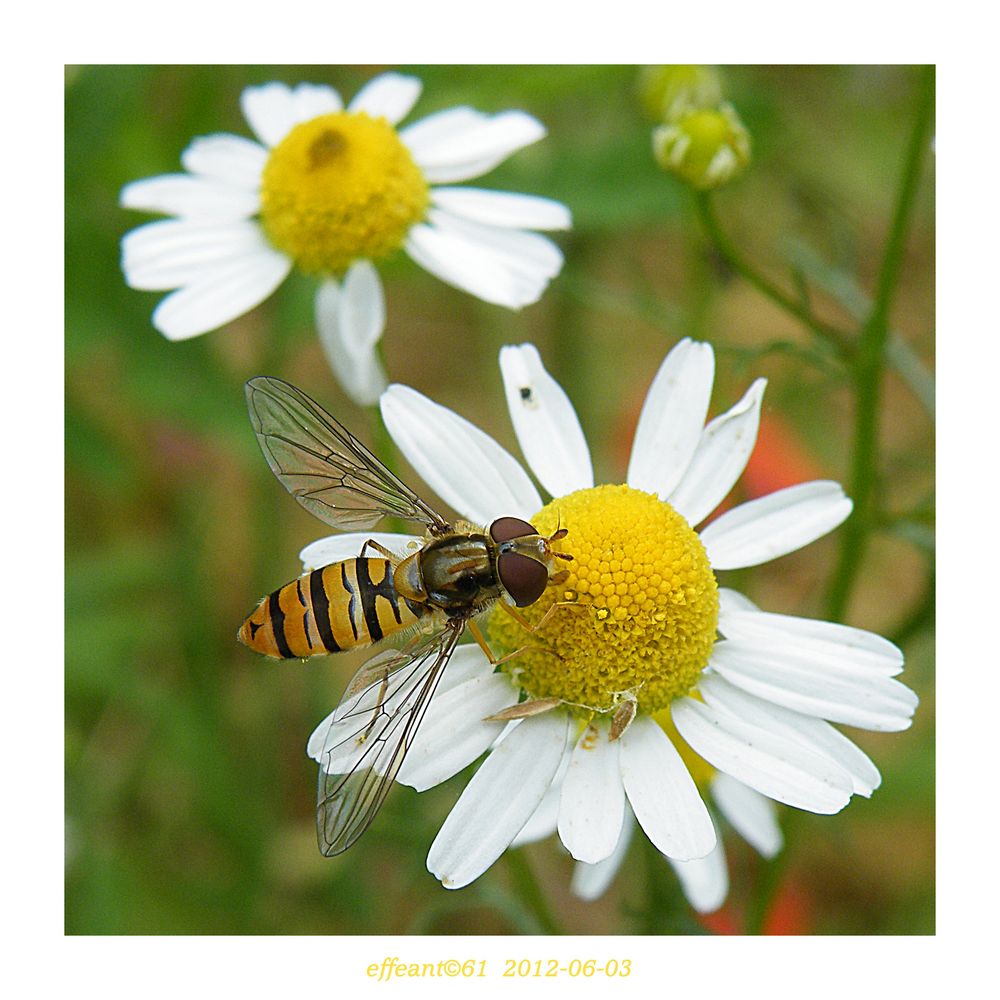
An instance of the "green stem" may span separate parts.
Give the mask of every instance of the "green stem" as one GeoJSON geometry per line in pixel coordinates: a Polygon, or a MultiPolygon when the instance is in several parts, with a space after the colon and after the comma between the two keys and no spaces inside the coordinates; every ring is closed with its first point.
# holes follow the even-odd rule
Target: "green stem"
{"type": "Polygon", "coordinates": [[[739,252],[723,231],[716,215],[710,192],[698,192],[695,198],[700,217],[713,246],[729,267],[781,308],[799,320],[808,328],[834,345],[841,355],[849,356],[852,348],[852,339],[848,332],[826,323],[815,317],[805,301],[800,288],[798,298],[788,295],[755,269],[739,252]]]}
{"type": "Polygon", "coordinates": [[[512,877],[514,889],[524,906],[534,917],[543,932],[550,935],[561,935],[563,932],[553,917],[546,900],[536,880],[523,849],[508,849],[504,854],[512,877]]]}
{"type": "Polygon", "coordinates": [[[934,66],[921,67],[917,111],[904,164],[900,187],[880,270],[872,309],[862,329],[854,359],[852,375],[856,397],[856,405],[851,482],[854,510],[842,533],[839,560],[828,598],[828,616],[835,620],[842,617],[863,559],[868,538],[877,518],[879,412],[889,332],[888,319],[901,268],[922,165],[928,149],[934,104],[934,66]]]}

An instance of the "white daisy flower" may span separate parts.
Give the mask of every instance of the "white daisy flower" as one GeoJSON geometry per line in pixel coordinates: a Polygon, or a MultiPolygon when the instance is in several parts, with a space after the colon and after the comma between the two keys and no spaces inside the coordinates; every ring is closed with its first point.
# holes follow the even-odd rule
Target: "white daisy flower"
{"type": "Polygon", "coordinates": [[[516,109],[490,115],[462,106],[438,112],[404,128],[396,128],[418,99],[422,83],[413,77],[388,72],[369,81],[346,107],[332,86],[268,84],[244,89],[240,106],[257,141],[228,133],[196,138],[181,155],[185,173],[153,177],[128,184],[121,193],[122,206],[174,216],[133,229],[122,241],[122,267],[129,286],[145,290],[174,290],[154,309],[153,325],[171,340],[187,339],[224,325],[266,300],[294,267],[321,279],[315,310],[319,335],[334,372],[355,401],[375,403],[386,383],[375,349],[386,321],[382,285],[373,264],[402,247],[414,261],[444,281],[489,302],[516,309],[535,302],[562,266],[562,254],[551,240],[532,231],[567,229],[571,214],[560,202],[521,194],[452,185],[481,176],[546,133],[534,117],[516,109]]]}
{"type": "MultiPolygon", "coordinates": [[[[837,813],[855,794],[870,795],[881,779],[870,759],[831,723],[887,732],[909,728],[918,698],[897,680],[904,658],[893,644],[873,633],[840,624],[760,611],[742,595],[716,585],[716,571],[754,566],[794,551],[835,529],[852,509],[837,482],[811,481],[736,506],[696,532],[740,477],[754,446],[765,382],[757,379],[737,404],[705,425],[714,372],[712,347],[685,339],[668,354],[654,380],[641,413],[625,485],[595,485],[589,451],[572,404],[530,344],[502,349],[500,362],[510,414],[522,450],[536,478],[553,498],[547,505],[518,461],[481,430],[407,386],[391,385],[380,400],[385,424],[407,459],[443,500],[474,524],[509,515],[527,519],[544,535],[568,529],[558,548],[572,556],[568,578],[522,611],[533,624],[559,603],[542,630],[530,635],[500,610],[489,621],[489,641],[498,655],[526,647],[495,673],[477,646],[464,646],[446,672],[397,779],[420,790],[438,784],[488,752],[429,849],[428,867],[449,889],[467,885],[490,867],[512,843],[556,831],[571,856],[590,867],[577,873],[577,891],[596,896],[625,853],[632,814],[650,841],[673,863],[696,908],[715,909],[726,893],[725,865],[712,817],[699,789],[708,789],[719,812],[765,856],[782,844],[770,800],[817,813],[837,813]],[[487,718],[523,699],[558,701],[553,710],[504,723],[487,718]]],[[[308,569],[357,554],[367,534],[321,539],[301,553],[308,569]]],[[[411,536],[376,535],[389,549],[403,552],[411,536]]],[[[310,746],[316,758],[322,725],[310,746]]]]}

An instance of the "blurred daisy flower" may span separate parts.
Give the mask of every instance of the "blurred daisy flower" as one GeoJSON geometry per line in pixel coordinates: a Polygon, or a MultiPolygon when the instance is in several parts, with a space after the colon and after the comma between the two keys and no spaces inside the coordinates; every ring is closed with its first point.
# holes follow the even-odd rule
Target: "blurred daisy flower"
{"type": "Polygon", "coordinates": [[[331,366],[348,393],[360,404],[375,403],[386,382],[375,348],[386,322],[383,290],[374,264],[401,248],[420,265],[444,281],[486,301],[516,309],[537,301],[564,260],[555,243],[533,231],[567,229],[572,221],[566,206],[546,198],[451,185],[479,177],[546,134],[534,117],[516,109],[490,115],[462,106],[438,112],[404,128],[396,128],[421,95],[419,79],[387,72],[369,81],[346,107],[333,87],[301,84],[294,88],[276,82],[244,89],[240,106],[256,140],[225,133],[196,138],[181,155],[184,173],[152,177],[128,184],[120,194],[123,207],[175,216],[133,229],[122,240],[122,267],[129,286],[145,290],[173,290],[153,311],[153,325],[172,341],[211,331],[246,313],[269,296],[295,267],[321,280],[315,306],[318,331],[331,366]]]}
{"type": "MultiPolygon", "coordinates": [[[[544,535],[568,529],[557,548],[573,556],[567,578],[521,612],[535,625],[557,604],[543,628],[531,635],[499,609],[489,619],[489,641],[497,655],[522,650],[495,672],[477,645],[461,647],[446,671],[397,779],[420,790],[439,784],[487,752],[428,852],[428,867],[449,889],[467,885],[489,868],[509,846],[554,831],[580,865],[573,886],[584,897],[599,895],[621,861],[634,822],[673,864],[692,903],[701,911],[717,908],[727,892],[725,863],[706,792],[720,815],[763,854],[772,855],[782,846],[772,802],[826,815],[840,811],[854,794],[869,796],[881,779],[870,759],[831,722],[881,732],[909,728],[918,698],[896,679],[904,658],[893,644],[870,632],[839,624],[761,611],[737,592],[717,586],[717,571],[756,566],[800,549],[839,526],[853,507],[837,482],[805,482],[733,507],[697,532],[738,480],[754,448],[765,382],[759,378],[733,407],[705,425],[714,374],[712,347],[685,339],[668,354],[652,383],[640,416],[624,485],[595,485],[588,447],[572,404],[530,344],[502,349],[500,363],[510,415],[527,464],[552,499],[547,505],[522,466],[483,431],[408,387],[391,385],[380,399],[384,422],[406,458],[441,498],[472,523],[487,524],[503,514],[527,519],[544,535]]],[[[308,569],[357,554],[368,533],[322,538],[301,553],[308,569]]],[[[403,551],[411,536],[375,534],[390,550],[403,551]]],[[[310,754],[320,760],[327,719],[310,742],[310,754]]]]}

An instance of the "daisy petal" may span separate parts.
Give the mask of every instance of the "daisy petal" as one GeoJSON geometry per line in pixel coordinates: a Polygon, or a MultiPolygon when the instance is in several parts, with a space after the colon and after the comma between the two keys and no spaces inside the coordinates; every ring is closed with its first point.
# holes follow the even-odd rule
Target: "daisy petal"
{"type": "Polygon", "coordinates": [[[557,826],[561,788],[557,775],[549,787],[535,811],[509,845],[512,849],[543,840],[555,834],[557,826]]]}
{"type": "Polygon", "coordinates": [[[529,278],[537,276],[547,278],[553,278],[561,269],[564,259],[561,251],[551,239],[541,234],[519,229],[499,227],[476,222],[439,209],[430,209],[427,216],[428,222],[439,230],[451,233],[465,240],[470,244],[490,251],[503,261],[512,272],[529,278]]]}
{"type": "Polygon", "coordinates": [[[259,200],[256,192],[249,188],[240,188],[222,180],[186,174],[159,175],[131,183],[121,190],[120,204],[126,208],[211,221],[225,221],[246,219],[258,212],[259,200]]]}
{"type": "Polygon", "coordinates": [[[751,724],[796,741],[823,755],[843,768],[852,778],[854,793],[869,797],[881,782],[881,776],[870,759],[849,739],[824,720],[802,714],[763,700],[743,691],[712,672],[707,672],[701,679],[698,690],[706,703],[716,709],[727,712],[751,724]]]}
{"type": "Polygon", "coordinates": [[[298,121],[292,91],[287,85],[279,82],[272,82],[264,85],[245,88],[241,93],[240,102],[243,113],[250,127],[264,145],[270,148],[278,144],[298,121]]]}
{"type": "Polygon", "coordinates": [[[742,609],[734,609],[729,596],[720,589],[719,631],[728,639],[769,643],[779,649],[798,648],[804,656],[831,661],[844,667],[870,671],[887,676],[895,676],[903,670],[903,653],[890,641],[872,632],[834,622],[742,609]]]}
{"type": "Polygon", "coordinates": [[[184,219],[168,219],[145,224],[123,236],[121,266],[130,287],[146,290],[166,290],[200,282],[214,270],[262,255],[274,255],[258,225],[250,221],[207,222],[184,219]]]}
{"type": "Polygon", "coordinates": [[[765,700],[803,714],[875,731],[899,731],[909,728],[919,699],[912,691],[895,679],[877,673],[841,668],[829,662],[819,662],[795,649],[777,648],[771,643],[727,640],[715,644],[710,661],[712,668],[734,685],[765,700]]]}
{"type": "Polygon", "coordinates": [[[385,373],[375,348],[383,332],[385,320],[385,307],[382,285],[375,269],[369,261],[358,261],[348,271],[341,287],[332,279],[322,283],[317,293],[315,308],[317,330],[328,361],[343,388],[353,401],[363,406],[374,405],[386,386],[385,373]]]}
{"type": "Polygon", "coordinates": [[[714,375],[714,354],[710,345],[685,338],[672,349],[662,363],[647,394],[639,419],[627,474],[627,482],[632,488],[658,494],[663,500],[674,490],[684,474],[698,445],[709,403],[714,375]]]}
{"type": "Polygon", "coordinates": [[[428,181],[433,184],[468,180],[488,172],[512,154],[544,137],[545,129],[536,119],[522,111],[512,110],[491,116],[477,115],[473,117],[465,113],[466,109],[453,109],[464,112],[448,122],[449,129],[439,128],[421,133],[418,122],[400,134],[428,181]]]}
{"type": "Polygon", "coordinates": [[[670,505],[693,526],[697,525],[715,509],[728,494],[744,470],[755,445],[758,430],[760,409],[766,383],[766,379],[757,379],[738,403],[724,414],[714,419],[705,427],[693,456],[679,484],[668,496],[670,505]]]}
{"type": "Polygon", "coordinates": [[[181,159],[184,168],[192,173],[224,182],[239,188],[254,191],[258,190],[262,171],[267,161],[268,151],[263,146],[245,137],[223,133],[194,138],[183,153],[181,159]]]}
{"type": "Polygon", "coordinates": [[[714,570],[744,568],[764,563],[799,549],[833,530],[849,516],[853,505],[838,483],[827,481],[813,481],[786,488],[764,497],[747,502],[723,514],[704,529],[700,535],[714,570]]]}
{"type": "Polygon", "coordinates": [[[741,836],[765,858],[773,858],[783,847],[783,836],[777,821],[775,808],[772,800],[727,774],[718,771],[712,779],[711,792],[714,802],[728,822],[741,836]]]}
{"type": "Polygon", "coordinates": [[[215,329],[244,314],[268,297],[286,277],[291,267],[291,261],[270,248],[262,248],[259,252],[207,272],[196,281],[167,296],[155,309],[152,317],[153,325],[170,340],[181,340],[215,329]]]}
{"type": "Polygon", "coordinates": [[[725,901],[729,888],[727,864],[721,838],[713,850],[705,857],[687,861],[668,859],[678,878],[685,896],[692,907],[699,913],[710,913],[720,908],[725,901]]]}
{"type": "Polygon", "coordinates": [[[571,228],[572,220],[570,210],[562,203],[546,198],[510,192],[463,187],[436,187],[431,190],[432,202],[449,213],[482,224],[507,228],[542,230],[563,230],[571,228]]]}
{"type": "Polygon", "coordinates": [[[730,588],[720,587],[718,591],[720,604],[720,618],[725,613],[742,611],[759,612],[760,608],[743,594],[730,588]]]}
{"type": "Polygon", "coordinates": [[[559,810],[558,831],[563,844],[576,860],[591,863],[602,861],[612,854],[620,838],[625,801],[619,765],[619,741],[609,742],[607,728],[589,726],[573,749],[562,788],[559,810]]]}
{"type": "Polygon", "coordinates": [[[556,774],[539,805],[511,843],[510,847],[514,848],[545,839],[556,834],[562,785],[569,762],[573,741],[569,740],[556,774]]]}
{"type": "MultiPolygon", "coordinates": [[[[496,240],[489,242],[472,238],[451,228],[420,224],[410,228],[405,245],[406,251],[415,262],[446,283],[476,296],[487,302],[517,310],[537,301],[558,269],[555,254],[539,261],[537,253],[523,257],[515,256],[496,245],[496,240]]],[[[512,231],[521,236],[538,236],[518,231],[512,231]]],[[[554,243],[551,248],[561,257],[554,243]]],[[[493,230],[494,237],[502,231],[493,230]]]]}
{"type": "Polygon", "coordinates": [[[548,713],[522,722],[495,748],[470,781],[436,837],[428,855],[427,868],[448,888],[459,888],[470,883],[492,865],[508,846],[540,803],[556,772],[565,751],[570,719],[562,713],[548,713]]]}
{"type": "Polygon", "coordinates": [[[848,803],[853,789],[851,778],[844,770],[826,758],[785,737],[773,734],[691,698],[687,697],[673,701],[671,709],[672,718],[680,734],[695,752],[717,768],[773,799],[812,812],[829,814],[837,812],[848,803]]]}
{"type": "Polygon", "coordinates": [[[399,136],[410,151],[418,165],[425,151],[433,152],[437,148],[447,144],[462,133],[482,127],[488,120],[488,115],[466,106],[459,106],[434,113],[410,125],[399,131],[399,136]]]}
{"type": "Polygon", "coordinates": [[[348,108],[349,112],[365,112],[373,118],[384,117],[390,124],[395,125],[408,114],[418,99],[422,89],[422,83],[418,78],[390,72],[382,74],[372,79],[355,95],[348,108]]]}
{"type": "Polygon", "coordinates": [[[657,849],[669,857],[682,861],[705,856],[715,846],[716,834],[710,816],[684,763],[667,735],[649,716],[636,718],[620,739],[620,769],[625,792],[638,822],[657,849]]]}
{"type": "Polygon", "coordinates": [[[530,479],[515,459],[489,436],[453,412],[406,386],[392,384],[381,397],[381,410],[386,427],[414,469],[443,500],[464,517],[476,524],[487,525],[500,516],[507,515],[529,519],[541,509],[542,501],[530,479]]]}
{"type": "Polygon", "coordinates": [[[492,673],[483,656],[484,668],[476,675],[434,696],[426,711],[412,745],[395,780],[421,791],[443,782],[474,761],[491,747],[506,723],[484,721],[486,717],[517,702],[518,692],[505,675],[492,673]]]}
{"type": "Polygon", "coordinates": [[[596,900],[606,891],[625,858],[636,824],[631,809],[626,809],[620,837],[613,853],[603,861],[593,864],[579,862],[575,865],[571,883],[571,891],[579,898],[588,901],[596,900]]]}
{"type": "Polygon", "coordinates": [[[306,83],[299,83],[291,94],[292,110],[295,125],[323,115],[339,112],[343,107],[342,99],[336,90],[326,85],[318,85],[306,83]]]}
{"type": "Polygon", "coordinates": [[[353,532],[321,538],[311,543],[301,550],[299,557],[303,564],[304,569],[308,571],[359,556],[366,542],[370,540],[377,542],[395,555],[402,557],[411,554],[423,542],[422,538],[413,535],[381,532],[353,532]]]}
{"type": "Polygon", "coordinates": [[[576,490],[593,487],[594,483],[590,453],[576,413],[566,393],[545,369],[536,348],[530,344],[503,347],[500,352],[500,363],[508,407],[521,450],[539,481],[552,496],[563,496],[576,490]]]}

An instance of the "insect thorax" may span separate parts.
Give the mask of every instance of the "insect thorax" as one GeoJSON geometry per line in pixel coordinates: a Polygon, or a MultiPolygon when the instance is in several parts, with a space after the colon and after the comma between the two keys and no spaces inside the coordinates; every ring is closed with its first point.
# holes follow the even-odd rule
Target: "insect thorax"
{"type": "Polygon", "coordinates": [[[429,542],[419,554],[419,567],[428,602],[448,612],[455,612],[477,609],[500,597],[501,591],[496,575],[493,547],[483,534],[463,534],[450,536],[429,542]]]}

